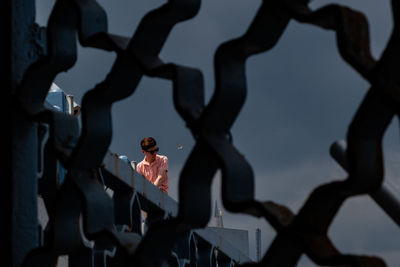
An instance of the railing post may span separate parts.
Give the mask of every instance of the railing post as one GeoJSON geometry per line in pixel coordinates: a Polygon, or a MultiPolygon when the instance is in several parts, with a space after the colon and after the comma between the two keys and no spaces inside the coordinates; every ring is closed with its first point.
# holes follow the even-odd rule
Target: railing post
{"type": "Polygon", "coordinates": [[[213,266],[213,259],[216,259],[213,257],[214,251],[214,247],[209,243],[205,241],[200,238],[199,237],[197,241],[197,245],[198,251],[197,249],[198,255],[198,266],[205,266],[209,267],[213,266]]]}

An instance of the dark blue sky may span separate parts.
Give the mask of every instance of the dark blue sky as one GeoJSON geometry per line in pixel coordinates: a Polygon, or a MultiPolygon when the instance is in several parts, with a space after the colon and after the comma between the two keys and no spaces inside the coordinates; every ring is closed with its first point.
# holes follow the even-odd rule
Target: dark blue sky
{"type": "MultiPolygon", "coordinates": [[[[248,92],[246,102],[232,129],[233,143],[252,165],[256,181],[256,197],[260,200],[273,200],[289,207],[295,212],[302,205],[313,188],[326,182],[345,179],[346,175],[329,155],[329,148],[333,141],[345,138],[348,126],[369,87],[368,83],[346,63],[342,59],[337,50],[334,32],[292,21],[275,47],[268,52],[250,57],[246,64],[248,92]]],[[[139,147],[140,139],[145,136],[154,136],[158,141],[161,153],[169,156],[170,172],[170,195],[177,200],[177,185],[180,171],[194,144],[191,134],[173,107],[171,82],[161,79],[144,77],[133,95],[113,105],[113,137],[110,150],[139,162],[143,156],[139,147]],[[178,144],[184,145],[182,150],[177,149],[178,144]]],[[[161,52],[161,58],[166,62],[172,62],[201,69],[205,78],[206,101],[210,99],[214,91],[213,57],[216,49],[222,42],[241,36],[246,30],[262,1],[213,0],[204,1],[197,16],[191,20],[180,24],[174,28],[161,52]]],[[[330,231],[331,238],[340,250],[346,253],[373,254],[383,257],[391,267],[400,261],[400,229],[377,206],[369,196],[348,199],[336,217],[330,231]]],[[[55,81],[57,85],[80,101],[86,92],[104,79],[115,59],[115,54],[98,50],[79,47],[78,61],[72,69],[57,76],[55,81]]],[[[332,2],[350,6],[365,13],[369,21],[371,37],[371,51],[377,59],[384,49],[392,29],[390,1],[355,0],[351,1],[313,1],[310,7],[315,8],[332,2]]],[[[166,2],[153,0],[139,1],[118,0],[112,1],[98,1],[107,11],[109,22],[109,32],[131,37],[142,17],[149,11],[166,2]]],[[[249,230],[250,256],[255,259],[255,230],[258,226],[262,231],[262,251],[266,250],[275,233],[267,222],[248,216],[230,214],[223,209],[224,226],[249,230]]],[[[400,185],[400,161],[399,122],[394,121],[387,132],[384,142],[385,148],[386,179],[400,185]]],[[[37,20],[40,25],[45,25],[54,0],[37,1],[37,20]]],[[[220,201],[219,190],[220,178],[218,172],[213,185],[213,199],[220,201]]],[[[303,256],[299,266],[316,266],[303,256]]]]}

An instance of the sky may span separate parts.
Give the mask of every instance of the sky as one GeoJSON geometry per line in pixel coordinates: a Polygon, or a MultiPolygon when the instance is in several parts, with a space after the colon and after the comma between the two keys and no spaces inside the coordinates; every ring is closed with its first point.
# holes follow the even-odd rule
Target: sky
{"type": "MultiPolygon", "coordinates": [[[[262,201],[271,200],[285,205],[296,213],[314,188],[325,183],[346,178],[346,174],[329,155],[329,147],[335,141],[345,138],[349,124],[369,87],[368,83],[339,56],[334,32],[291,21],[276,46],[267,52],[251,56],[246,63],[247,85],[247,96],[246,101],[232,128],[233,144],[246,158],[251,165],[255,175],[256,199],[262,201]]],[[[172,100],[172,82],[157,78],[143,77],[136,91],[129,97],[112,104],[113,134],[110,150],[120,155],[126,155],[129,160],[141,161],[143,157],[139,144],[144,136],[153,136],[157,141],[161,154],[169,157],[170,196],[178,201],[177,188],[180,172],[195,142],[190,132],[174,108],[172,100]]],[[[206,103],[210,99],[214,91],[213,55],[219,45],[245,33],[261,3],[255,0],[211,0],[202,2],[199,13],[192,19],[176,25],[168,37],[160,55],[165,62],[171,62],[200,69],[204,75],[206,103]]],[[[345,253],[377,255],[383,258],[390,267],[397,266],[400,261],[400,229],[377,205],[368,195],[348,199],[339,211],[330,228],[329,235],[339,250],[345,253]]],[[[73,95],[78,104],[85,93],[106,77],[116,57],[114,53],[83,47],[78,45],[78,60],[71,69],[57,76],[54,82],[67,93],[73,95]]],[[[392,29],[390,1],[355,0],[339,1],[312,1],[310,6],[314,9],[330,3],[337,3],[351,7],[364,13],[368,20],[370,28],[371,50],[374,57],[378,59],[386,45],[392,29]]],[[[99,1],[108,14],[109,33],[132,36],[142,17],[148,12],[166,2],[158,0],[135,1],[121,0],[99,1]]],[[[276,234],[266,221],[249,216],[229,213],[222,207],[224,227],[249,230],[249,249],[251,258],[255,260],[255,229],[261,228],[263,254],[276,234]]],[[[398,120],[393,120],[384,137],[385,180],[400,188],[400,144],[398,120]]],[[[55,0],[37,0],[36,19],[38,24],[45,26],[55,0]]],[[[218,170],[213,182],[213,198],[222,206],[220,194],[220,174],[218,170]]],[[[300,267],[316,266],[304,255],[299,262],[300,267]]],[[[215,225],[211,218],[210,225],[215,225]]]]}

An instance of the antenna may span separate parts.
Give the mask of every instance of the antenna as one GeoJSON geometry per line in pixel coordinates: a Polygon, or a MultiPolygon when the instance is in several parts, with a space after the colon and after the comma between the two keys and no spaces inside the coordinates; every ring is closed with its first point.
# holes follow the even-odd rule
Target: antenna
{"type": "Polygon", "coordinates": [[[214,215],[216,222],[216,227],[223,228],[222,211],[222,210],[218,208],[217,201],[215,201],[215,208],[214,215]]]}

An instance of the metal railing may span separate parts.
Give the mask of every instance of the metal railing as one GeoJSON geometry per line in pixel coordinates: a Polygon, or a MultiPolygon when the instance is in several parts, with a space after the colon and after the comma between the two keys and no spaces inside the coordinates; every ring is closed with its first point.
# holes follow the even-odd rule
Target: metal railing
{"type": "MultiPolygon", "coordinates": [[[[178,216],[179,204],[172,198],[163,192],[142,176],[135,171],[131,164],[114,153],[108,152],[105,157],[104,162],[101,168],[105,186],[113,190],[112,195],[115,204],[116,222],[121,229],[129,229],[143,235],[145,232],[141,223],[141,211],[146,211],[148,218],[148,223],[151,224],[158,221],[178,216]]],[[[175,266],[187,266],[182,264],[183,261],[190,266],[233,266],[253,261],[249,257],[224,238],[224,236],[210,228],[192,230],[182,237],[174,248],[171,256],[175,257],[175,266]]]]}

